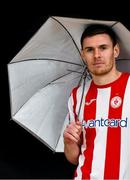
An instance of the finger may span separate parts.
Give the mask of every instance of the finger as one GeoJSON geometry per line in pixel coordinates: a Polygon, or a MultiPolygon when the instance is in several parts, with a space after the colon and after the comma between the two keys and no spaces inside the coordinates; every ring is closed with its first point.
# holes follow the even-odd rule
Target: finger
{"type": "Polygon", "coordinates": [[[76,134],[80,135],[82,131],[82,123],[80,122],[75,123],[77,122],[75,122],[70,123],[72,124],[67,125],[66,130],[67,128],[68,133],[70,130],[72,134],[75,133],[73,134],[78,133],[76,134]],[[72,133],[72,131],[73,131],[73,132],[72,133]]]}
{"type": "Polygon", "coordinates": [[[74,135],[67,132],[65,132],[64,135],[64,141],[67,142],[73,142],[78,143],[80,138],[79,135],[77,139],[74,135]]]}
{"type": "Polygon", "coordinates": [[[82,122],[78,121],[74,122],[76,121],[72,121],[69,125],[71,127],[75,127],[79,129],[82,128],[82,122]]]}
{"type": "Polygon", "coordinates": [[[76,120],[76,125],[82,126],[82,122],[78,120],[77,122],[76,120]]]}
{"type": "Polygon", "coordinates": [[[79,135],[81,130],[80,129],[77,125],[76,127],[76,124],[73,125],[72,123],[70,126],[69,124],[66,128],[66,131],[71,134],[72,134],[77,137],[77,135],[79,135]]]}
{"type": "Polygon", "coordinates": [[[79,129],[78,129],[75,127],[68,126],[70,127],[66,128],[66,132],[72,136],[78,141],[80,138],[80,134],[81,134],[79,129]]]}
{"type": "Polygon", "coordinates": [[[78,133],[81,134],[82,130],[82,122],[78,121],[76,123],[76,128],[78,129],[78,133]]]}

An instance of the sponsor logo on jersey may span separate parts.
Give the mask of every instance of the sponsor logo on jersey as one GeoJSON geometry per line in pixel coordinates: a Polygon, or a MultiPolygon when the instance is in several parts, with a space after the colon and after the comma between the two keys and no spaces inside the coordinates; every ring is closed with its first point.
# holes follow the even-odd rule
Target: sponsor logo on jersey
{"type": "Polygon", "coordinates": [[[83,127],[88,128],[103,127],[109,127],[114,128],[121,127],[123,128],[128,126],[128,119],[127,117],[124,119],[113,119],[115,118],[111,119],[103,119],[105,118],[97,119],[92,119],[85,121],[87,120],[83,120],[82,125],[83,127]]]}
{"type": "Polygon", "coordinates": [[[89,100],[91,101],[84,103],[88,106],[94,102],[95,100],[96,102],[96,99],[93,99],[89,100]]]}

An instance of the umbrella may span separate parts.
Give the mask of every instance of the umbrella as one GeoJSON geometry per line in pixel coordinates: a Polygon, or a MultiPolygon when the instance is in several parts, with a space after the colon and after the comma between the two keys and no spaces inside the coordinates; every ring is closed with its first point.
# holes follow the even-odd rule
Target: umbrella
{"type": "Polygon", "coordinates": [[[10,94],[11,119],[13,120],[28,131],[55,152],[63,152],[64,148],[63,139],[63,131],[65,126],[68,122],[67,116],[68,116],[67,102],[72,88],[78,85],[81,80],[84,71],[85,65],[81,58],[80,51],[80,38],[83,31],[87,24],[94,23],[100,23],[109,25],[116,31],[120,38],[121,53],[117,62],[118,68],[123,71],[130,71],[130,53],[129,49],[130,45],[130,32],[121,22],[87,19],[86,19],[53,16],[48,18],[40,28],[11,61],[8,65],[8,71],[10,94]]]}

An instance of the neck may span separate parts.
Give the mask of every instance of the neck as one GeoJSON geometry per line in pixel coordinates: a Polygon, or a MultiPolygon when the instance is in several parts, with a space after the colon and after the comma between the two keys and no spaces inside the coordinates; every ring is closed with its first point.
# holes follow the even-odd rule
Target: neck
{"type": "Polygon", "coordinates": [[[121,74],[122,73],[116,70],[114,72],[110,72],[106,74],[102,75],[92,75],[94,83],[97,85],[103,85],[108,84],[116,80],[120,77],[121,74]]]}

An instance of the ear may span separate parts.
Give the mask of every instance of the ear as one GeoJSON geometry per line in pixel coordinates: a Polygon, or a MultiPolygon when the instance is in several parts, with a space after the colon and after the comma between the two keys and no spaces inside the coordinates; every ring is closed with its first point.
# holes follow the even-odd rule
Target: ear
{"type": "Polygon", "coordinates": [[[114,56],[116,59],[119,55],[120,51],[119,44],[116,44],[114,47],[114,56]]]}
{"type": "Polygon", "coordinates": [[[84,62],[85,60],[84,53],[82,49],[81,50],[81,57],[83,60],[84,62]]]}

